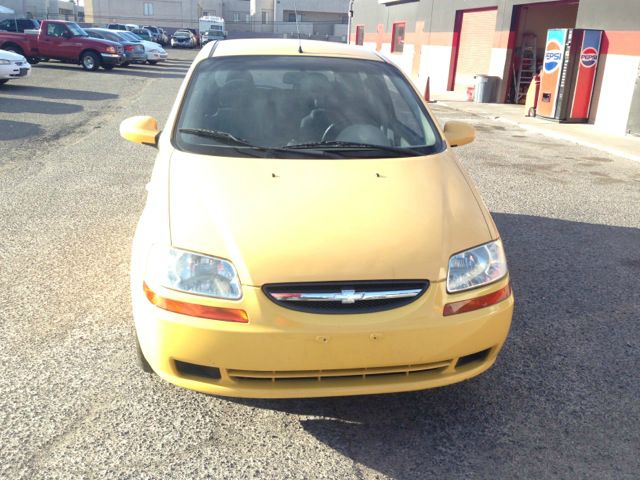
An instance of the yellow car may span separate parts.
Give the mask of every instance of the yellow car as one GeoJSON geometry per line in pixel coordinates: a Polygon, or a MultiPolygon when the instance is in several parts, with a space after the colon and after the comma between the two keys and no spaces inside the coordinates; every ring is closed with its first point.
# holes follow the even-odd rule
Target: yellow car
{"type": "Polygon", "coordinates": [[[441,130],[415,88],[397,68],[373,51],[335,43],[262,39],[213,42],[205,46],[191,66],[162,133],[152,117],[133,117],[121,123],[121,135],[127,140],[159,148],[146,204],[134,238],[131,271],[133,309],[141,367],[179,386],[216,395],[272,398],[356,395],[418,390],[459,382],[484,372],[494,363],[509,331],[514,303],[503,247],[496,226],[469,178],[455,158],[451,148],[474,140],[474,128],[461,122],[448,122],[441,130]]]}

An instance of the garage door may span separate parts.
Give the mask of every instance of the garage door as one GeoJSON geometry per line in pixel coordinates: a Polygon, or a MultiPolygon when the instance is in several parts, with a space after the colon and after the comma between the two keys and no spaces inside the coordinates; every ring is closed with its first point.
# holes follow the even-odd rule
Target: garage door
{"type": "Polygon", "coordinates": [[[485,10],[467,11],[462,13],[455,81],[455,90],[461,90],[466,91],[467,87],[474,85],[474,74],[489,74],[490,63],[497,17],[497,9],[489,9],[485,10]]]}

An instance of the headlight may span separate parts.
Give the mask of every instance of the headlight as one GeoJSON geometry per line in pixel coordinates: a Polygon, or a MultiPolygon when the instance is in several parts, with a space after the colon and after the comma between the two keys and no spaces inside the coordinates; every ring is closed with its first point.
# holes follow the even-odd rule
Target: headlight
{"type": "Polygon", "coordinates": [[[237,272],[231,262],[218,258],[193,253],[167,247],[155,246],[151,251],[147,264],[146,277],[151,281],[170,289],[198,295],[231,300],[237,300],[241,298],[242,292],[237,272]]]}
{"type": "Polygon", "coordinates": [[[109,53],[116,53],[116,48],[111,46],[107,46],[109,47],[106,47],[106,51],[109,53]]]}
{"type": "Polygon", "coordinates": [[[0,65],[8,65],[12,63],[12,62],[8,60],[0,59],[0,65]]]}
{"type": "Polygon", "coordinates": [[[463,291],[491,283],[505,276],[508,271],[506,260],[502,244],[500,240],[488,243],[454,255],[449,259],[447,282],[447,291],[451,293],[463,291]]]}

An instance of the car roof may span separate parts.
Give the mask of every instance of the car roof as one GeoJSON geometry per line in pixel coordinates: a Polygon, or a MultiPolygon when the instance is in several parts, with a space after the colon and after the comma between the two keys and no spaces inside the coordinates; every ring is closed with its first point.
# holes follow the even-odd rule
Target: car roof
{"type": "Polygon", "coordinates": [[[300,54],[299,48],[302,47],[302,55],[308,55],[332,57],[343,57],[366,60],[385,61],[382,57],[375,52],[361,46],[354,46],[341,43],[310,40],[284,39],[275,39],[261,38],[259,42],[254,39],[237,39],[220,41],[206,46],[201,53],[206,57],[258,55],[293,55],[300,54]]]}

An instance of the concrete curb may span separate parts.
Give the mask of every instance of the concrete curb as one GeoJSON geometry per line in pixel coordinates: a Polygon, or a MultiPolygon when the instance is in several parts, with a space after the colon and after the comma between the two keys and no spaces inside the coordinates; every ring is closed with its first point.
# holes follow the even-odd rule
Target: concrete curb
{"type": "Polygon", "coordinates": [[[547,137],[570,142],[633,161],[640,162],[640,154],[635,154],[599,143],[594,143],[573,135],[553,131],[543,128],[523,123],[503,117],[480,112],[472,112],[468,110],[462,109],[448,103],[441,101],[438,104],[455,110],[476,115],[516,126],[526,131],[543,135],[547,137]]]}

